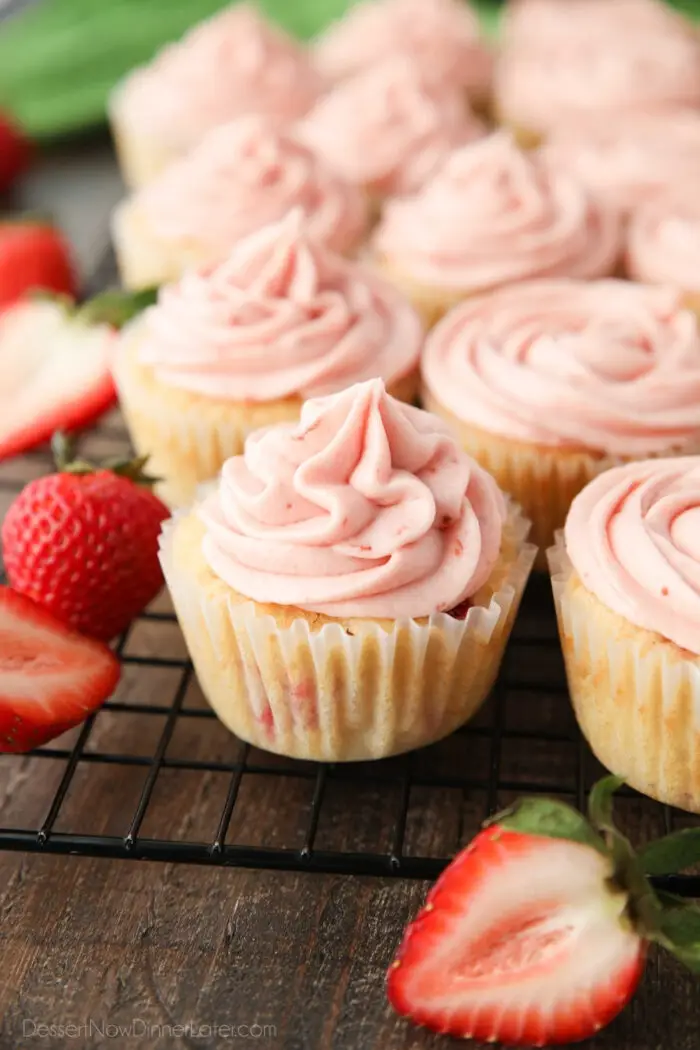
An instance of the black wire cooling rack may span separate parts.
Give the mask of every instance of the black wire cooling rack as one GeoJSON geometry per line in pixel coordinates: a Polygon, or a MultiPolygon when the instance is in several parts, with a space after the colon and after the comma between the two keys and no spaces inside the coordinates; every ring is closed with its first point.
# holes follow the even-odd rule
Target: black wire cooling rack
{"type": "MultiPolygon", "coordinates": [[[[123,666],[122,680],[114,696],[81,727],[28,755],[0,755],[0,850],[410,878],[434,878],[487,816],[523,793],[556,795],[584,807],[589,786],[602,772],[577,729],[569,701],[548,580],[532,578],[493,694],[473,721],[447,739],[421,751],[380,762],[327,765],[293,761],[265,753],[235,739],[216,719],[200,692],[167,596],[163,595],[131,625],[114,646],[123,666]]],[[[649,838],[699,821],[624,790],[619,803],[621,821],[649,838]]],[[[50,454],[44,449],[0,465],[0,514],[26,481],[51,470],[50,454]]],[[[129,441],[117,412],[82,439],[80,451],[92,459],[125,452],[129,441]]],[[[662,880],[665,889],[700,897],[700,875],[662,880]]],[[[115,277],[111,255],[105,256],[91,283],[95,289],[108,285],[115,277]]]]}

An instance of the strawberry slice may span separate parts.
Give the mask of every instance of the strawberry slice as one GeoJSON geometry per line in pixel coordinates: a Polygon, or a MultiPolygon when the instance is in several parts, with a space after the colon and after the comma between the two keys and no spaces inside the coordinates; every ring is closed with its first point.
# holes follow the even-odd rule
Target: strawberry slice
{"type": "MultiPolygon", "coordinates": [[[[700,970],[700,909],[668,895],[656,895],[646,876],[644,854],[638,855],[612,825],[611,798],[621,780],[610,776],[593,791],[590,820],[556,800],[524,800],[483,831],[450,864],[431,891],[421,912],[408,928],[388,976],[388,998],[397,1012],[439,1033],[514,1046],[560,1045],[588,1038],[615,1018],[634,994],[644,969],[647,945],[652,939],[672,951],[692,969],[700,970]]],[[[661,854],[682,856],[685,863],[700,856],[700,839],[678,842],[671,836],[661,842],[661,854]]]]}
{"type": "Polygon", "coordinates": [[[88,426],[114,403],[116,395],[110,371],[111,358],[119,326],[154,300],[151,292],[137,297],[114,292],[97,297],[79,308],[63,300],[43,298],[23,301],[0,313],[0,461],[44,442],[57,430],[67,431],[88,426]]]}
{"type": "Polygon", "coordinates": [[[0,588],[0,752],[25,752],[42,744],[80,723],[112,693],[120,676],[119,662],[107,646],[86,638],[66,627],[30,599],[4,586],[0,588]]]}

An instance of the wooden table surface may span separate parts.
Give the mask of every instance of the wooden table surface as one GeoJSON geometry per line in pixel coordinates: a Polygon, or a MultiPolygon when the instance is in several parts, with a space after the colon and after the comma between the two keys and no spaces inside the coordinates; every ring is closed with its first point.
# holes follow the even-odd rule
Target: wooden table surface
{"type": "MultiPolygon", "coordinates": [[[[0,1049],[23,1046],[218,1047],[249,1044],[291,1050],[426,1050],[454,1045],[394,1018],[384,1001],[383,978],[404,925],[420,905],[427,884],[416,880],[264,871],[0,852],[0,1049]]],[[[21,204],[51,210],[74,240],[85,275],[91,275],[105,250],[109,211],[122,189],[107,146],[83,145],[43,159],[24,188],[21,204]]],[[[653,955],[636,1001],[615,1024],[586,1046],[624,1050],[697,1050],[700,1045],[700,987],[673,961],[653,955]]],[[[81,763],[55,827],[121,835],[143,783],[143,767],[81,763]]],[[[228,777],[167,768],[160,775],[142,832],[195,840],[207,839],[221,809],[228,777]]],[[[249,784],[240,820],[237,807],[229,834],[246,843],[297,844],[309,806],[309,780],[262,777],[249,784]]],[[[453,853],[475,830],[484,808],[478,791],[460,790],[427,789],[409,828],[410,847],[419,855],[441,856],[453,853]]],[[[38,827],[65,765],[48,758],[4,756],[0,761],[0,824],[4,827],[38,827]]],[[[333,848],[378,848],[396,799],[368,771],[367,780],[340,793],[330,821],[318,831],[333,848]]],[[[98,716],[86,748],[105,746],[135,755],[150,755],[164,720],[154,715],[117,716],[108,710],[98,716]]],[[[168,745],[177,754],[226,759],[237,744],[214,719],[192,718],[168,745]]],[[[574,760],[567,746],[543,746],[503,756],[515,781],[525,767],[545,784],[571,776],[574,760]]],[[[146,704],[173,686],[167,669],[128,669],[120,688],[120,698],[146,704]]],[[[140,621],[129,642],[141,652],[182,655],[182,642],[171,625],[140,621]]],[[[622,805],[626,829],[637,839],[663,832],[662,808],[635,798],[622,805]]],[[[121,445],[118,416],[86,441],[86,451],[99,455],[121,445]]],[[[33,457],[1,466],[0,481],[27,479],[45,467],[33,457]]],[[[455,757],[456,769],[481,761],[477,753],[455,757]]],[[[561,706],[547,710],[547,720],[571,720],[561,706]]],[[[204,705],[194,682],[188,692],[191,705],[204,705]]],[[[0,489],[0,516],[12,497],[0,489]]],[[[513,717],[531,717],[521,709],[513,717]]]]}

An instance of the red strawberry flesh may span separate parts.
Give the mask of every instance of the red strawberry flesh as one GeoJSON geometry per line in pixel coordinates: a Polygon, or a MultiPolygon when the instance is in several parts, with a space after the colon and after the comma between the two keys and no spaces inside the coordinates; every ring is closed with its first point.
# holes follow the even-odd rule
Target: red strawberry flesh
{"type": "Polygon", "coordinates": [[[23,752],[41,745],[80,723],[112,693],[120,674],[118,660],[106,646],[90,640],[67,628],[34,602],[6,587],[0,587],[0,751],[23,752]]]}
{"type": "Polygon", "coordinates": [[[409,928],[388,979],[388,997],[397,1011],[432,1029],[460,1037],[530,1046],[566,1043],[586,1038],[611,1021],[630,1000],[644,967],[644,943],[625,919],[626,896],[609,888],[609,861],[591,847],[568,841],[521,834],[494,827],[484,832],[451,864],[430,893],[425,908],[409,928]]]}

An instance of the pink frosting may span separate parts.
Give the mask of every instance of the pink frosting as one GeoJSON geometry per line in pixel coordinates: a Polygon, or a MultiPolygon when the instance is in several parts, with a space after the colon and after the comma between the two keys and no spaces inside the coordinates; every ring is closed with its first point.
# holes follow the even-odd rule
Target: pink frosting
{"type": "Polygon", "coordinates": [[[160,140],[170,138],[174,147],[184,150],[192,146],[210,129],[246,113],[261,113],[285,121],[296,120],[313,105],[322,88],[321,79],[301,46],[264,20],[251,4],[239,3],[197,25],[179,42],[165,47],[152,63],[132,73],[119,92],[119,104],[127,110],[131,121],[145,133],[151,133],[160,140]]]}
{"type": "Polygon", "coordinates": [[[700,655],[700,456],[654,460],[630,464],[605,472],[586,487],[574,501],[565,525],[566,550],[582,582],[601,602],[633,624],[659,634],[692,653],[700,655]]]}
{"type": "Polygon", "coordinates": [[[615,0],[604,0],[610,7],[610,17],[598,20],[583,12],[580,19],[572,18],[568,32],[553,33],[530,45],[505,47],[496,71],[495,88],[499,111],[508,120],[524,127],[546,132],[579,119],[595,116],[601,118],[700,105],[700,39],[683,29],[643,26],[637,28],[621,12],[615,17],[615,0]]]}
{"type": "Polygon", "coordinates": [[[508,49],[529,47],[540,48],[544,45],[563,44],[580,38],[581,34],[598,37],[603,44],[622,51],[629,36],[648,33],[689,32],[689,23],[662,0],[508,0],[500,36],[503,46],[508,49]]]}
{"type": "Polygon", "coordinates": [[[316,42],[315,57],[317,65],[323,76],[338,80],[371,66],[389,55],[404,53],[429,77],[449,82],[463,88],[476,97],[483,97],[488,90],[492,72],[492,55],[481,38],[478,17],[464,0],[361,0],[346,13],[345,17],[330,27],[316,42]]]}
{"type": "Polygon", "coordinates": [[[466,302],[449,313],[427,338],[422,368],[426,385],[439,402],[467,424],[516,439],[545,445],[585,447],[616,455],[644,455],[676,449],[700,437],[700,339],[694,317],[680,307],[676,293],[614,280],[589,283],[564,280],[524,283],[466,302]]]}
{"type": "Polygon", "coordinates": [[[665,190],[685,181],[697,180],[700,175],[700,115],[692,110],[592,123],[587,126],[563,127],[553,134],[543,151],[546,160],[572,173],[611,205],[627,212],[665,190]]]}
{"type": "Polygon", "coordinates": [[[520,151],[506,133],[498,133],[454,152],[418,195],[389,202],[373,238],[376,251],[412,278],[426,285],[469,290],[484,289],[537,276],[566,276],[590,278],[606,275],[614,269],[620,250],[620,231],[617,213],[595,202],[586,190],[566,173],[548,167],[536,156],[520,151]]]}
{"type": "Polygon", "coordinates": [[[483,124],[468,110],[462,92],[450,85],[428,80],[405,56],[395,56],[342,82],[316,105],[299,129],[300,137],[348,181],[364,185],[372,192],[383,196],[415,192],[426,181],[453,148],[482,136],[485,131],[483,124]]]}
{"type": "Polygon", "coordinates": [[[366,203],[360,190],[346,183],[290,135],[273,127],[265,118],[249,116],[214,129],[188,154],[133,196],[134,207],[146,217],[150,228],[157,237],[172,242],[193,242],[205,247],[214,262],[224,257],[237,240],[264,225],[281,219],[291,208],[301,207],[310,233],[320,241],[345,254],[356,247],[365,230],[368,219],[366,203]]]}
{"type": "Polygon", "coordinates": [[[161,288],[158,304],[146,314],[146,331],[139,345],[141,362],[153,368],[161,382],[220,399],[267,401],[294,395],[319,396],[377,375],[392,383],[416,368],[424,335],[417,314],[392,286],[358,264],[350,262],[314,243],[303,230],[301,213],[297,210],[280,223],[268,226],[240,241],[226,261],[207,271],[190,271],[178,283],[161,288]]]}
{"type": "Polygon", "coordinates": [[[661,196],[641,207],[633,214],[628,229],[627,256],[629,273],[638,279],[650,283],[669,284],[687,291],[700,292],[700,201],[698,197],[698,184],[697,179],[675,194],[661,196]]]}
{"type": "Polygon", "coordinates": [[[236,591],[258,602],[283,604],[338,617],[406,618],[427,616],[456,607],[486,583],[499,555],[506,510],[504,499],[494,480],[459,448],[446,427],[437,417],[392,399],[377,378],[304,405],[300,423],[264,428],[248,437],[244,454],[226,461],[217,491],[200,508],[206,527],[203,554],[213,572],[236,591]]]}

